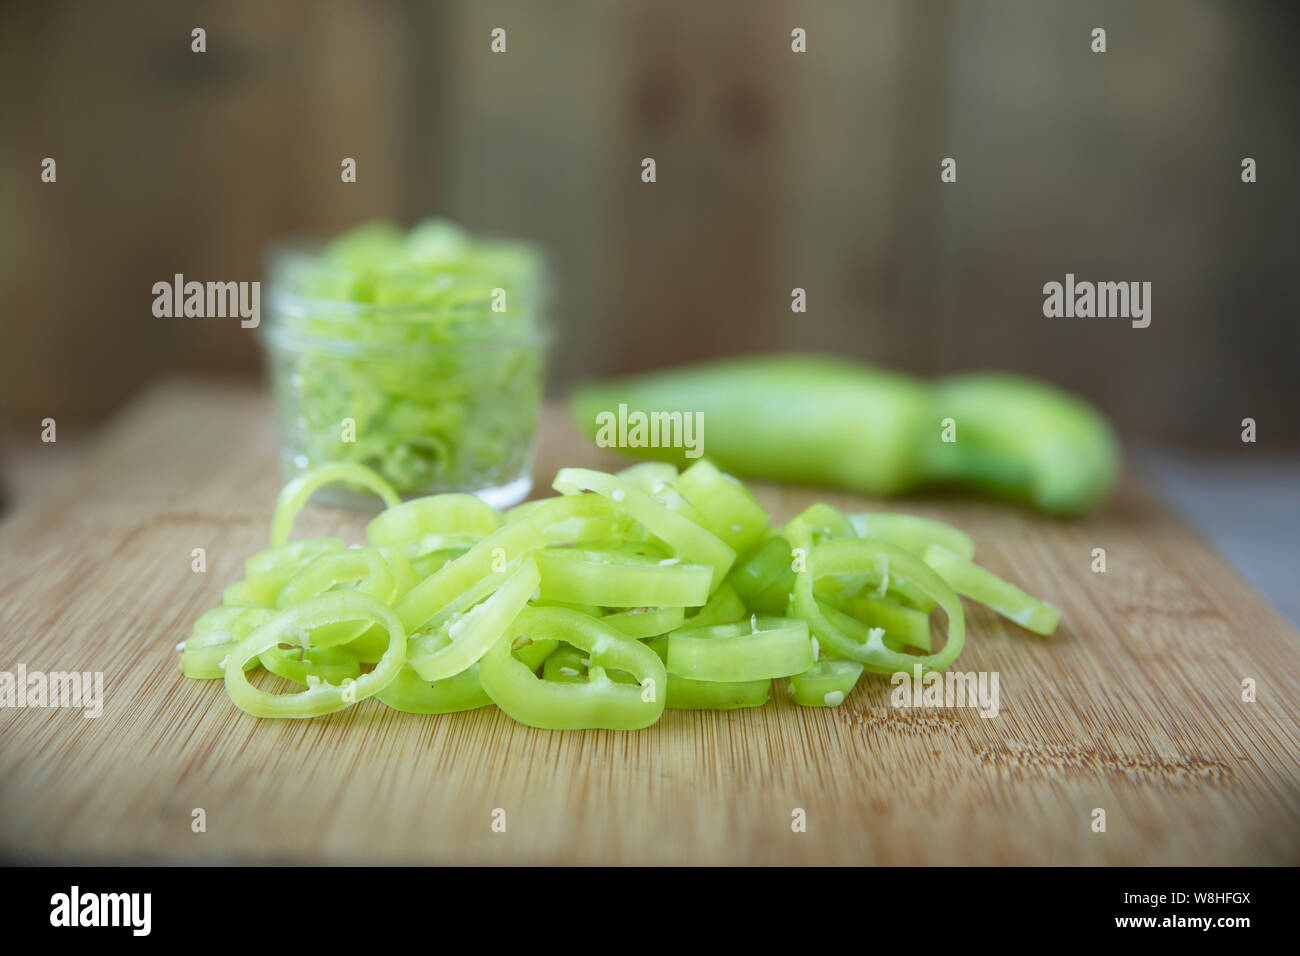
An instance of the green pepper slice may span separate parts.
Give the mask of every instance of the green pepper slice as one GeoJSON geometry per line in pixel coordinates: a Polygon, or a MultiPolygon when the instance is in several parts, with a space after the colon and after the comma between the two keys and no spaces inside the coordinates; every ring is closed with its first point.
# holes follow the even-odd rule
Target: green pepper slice
{"type": "MultiPolygon", "coordinates": [[[[769,699],[772,681],[768,679],[723,682],[695,680],[668,673],[666,708],[674,710],[730,710],[763,706],[769,699]]],[[[668,634],[645,642],[662,660],[666,661],[668,650],[668,634]]]]}
{"type": "Polygon", "coordinates": [[[587,469],[566,468],[559,471],[552,486],[563,494],[584,490],[593,491],[614,501],[651,533],[664,541],[685,561],[706,565],[714,569],[710,592],[721,584],[736,557],[736,552],[720,538],[640,490],[630,483],[614,476],[587,469]]]}
{"type": "Polygon", "coordinates": [[[271,523],[270,542],[272,547],[284,544],[290,536],[296,516],[313,493],[323,486],[334,483],[350,483],[360,485],[380,497],[389,508],[400,505],[401,498],[388,481],[372,470],[359,464],[342,462],[325,464],[296,476],[284,486],[276,502],[271,523]]]}
{"type": "MultiPolygon", "coordinates": [[[[501,524],[501,515],[492,507],[473,495],[450,493],[417,498],[387,509],[369,522],[366,533],[372,544],[402,546],[421,542],[427,537],[441,538],[448,535],[464,536],[477,540],[495,531],[501,524]]],[[[415,554],[428,553],[434,547],[416,548],[415,554]]]]}
{"type": "Polygon", "coordinates": [[[667,668],[670,673],[696,680],[720,682],[751,681],[789,676],[806,670],[816,659],[807,622],[796,618],[755,617],[730,624],[675,631],[668,636],[667,668]]]}
{"type": "Polygon", "coordinates": [[[532,558],[525,558],[521,564],[500,587],[484,601],[449,622],[445,628],[427,637],[418,637],[412,641],[407,663],[425,681],[440,681],[462,672],[480,660],[490,647],[500,639],[514,618],[525,606],[538,587],[538,570],[532,558]]]}
{"type": "Polygon", "coordinates": [[[859,537],[881,540],[894,544],[922,558],[930,546],[939,545],[968,559],[974,555],[974,542],[968,535],[956,528],[940,522],[905,514],[883,513],[858,513],[847,517],[859,537]]]}
{"type": "Polygon", "coordinates": [[[954,661],[964,644],[964,615],[960,600],[950,586],[936,573],[911,553],[884,542],[864,539],[832,540],[813,547],[808,555],[805,569],[796,575],[793,607],[796,614],[806,621],[827,652],[836,657],[857,661],[873,672],[890,674],[899,671],[910,671],[916,664],[927,670],[942,670],[954,661]],[[878,575],[883,555],[890,570],[905,574],[910,582],[938,604],[947,614],[948,635],[946,644],[937,654],[911,655],[886,647],[882,628],[872,629],[866,641],[860,643],[827,618],[814,594],[814,582],[823,575],[878,575]]]}
{"type": "Polygon", "coordinates": [[[746,616],[747,611],[744,603],[731,585],[725,583],[713,595],[707,604],[693,615],[687,618],[684,626],[693,627],[704,627],[735,622],[746,616]]]}
{"type": "Polygon", "coordinates": [[[602,622],[618,630],[627,636],[636,639],[650,638],[665,634],[681,627],[685,618],[684,608],[679,606],[668,607],[639,607],[608,614],[601,617],[602,622]]]}
{"type": "Polygon", "coordinates": [[[960,594],[985,605],[1028,630],[1047,637],[1055,632],[1061,614],[1057,608],[1035,598],[989,571],[959,555],[936,546],[925,552],[925,563],[933,568],[960,594]]]}
{"type": "Polygon", "coordinates": [[[536,551],[535,556],[541,578],[541,598],[545,600],[610,607],[640,607],[648,605],[670,607],[703,606],[707,602],[713,571],[709,566],[682,563],[678,558],[660,559],[638,555],[574,549],[536,551]]]}
{"type": "Polygon", "coordinates": [[[353,591],[325,592],[278,613],[237,645],[224,666],[224,684],[233,703],[252,716],[304,718],[336,712],[380,691],[398,675],[406,653],[406,632],[397,616],[389,608],[372,597],[353,591]],[[338,686],[308,676],[308,690],[299,693],[278,695],[252,687],[244,673],[244,668],[251,661],[280,644],[310,647],[313,638],[333,623],[363,621],[380,625],[390,637],[388,647],[374,669],[355,680],[346,679],[338,686]]]}
{"type": "Polygon", "coordinates": [[[502,640],[497,641],[480,661],[480,678],[485,691],[500,708],[517,721],[535,727],[552,730],[594,728],[625,730],[641,729],[656,722],[664,710],[667,676],[663,663],[652,650],[592,617],[565,608],[529,608],[519,613],[502,640]],[[509,651],[516,637],[558,640],[587,652],[591,664],[586,683],[566,683],[541,680],[509,651]],[[613,681],[605,669],[626,671],[639,683],[629,684],[613,681]]]}
{"type": "Polygon", "coordinates": [[[675,482],[676,489],[694,508],[706,527],[740,554],[751,548],[762,538],[768,527],[768,516],[749,491],[735,478],[722,472],[708,461],[700,460],[684,470],[675,482]]]}
{"type": "Polygon", "coordinates": [[[395,679],[375,696],[391,709],[414,714],[448,714],[476,709],[493,703],[483,690],[479,678],[478,666],[474,665],[451,677],[433,682],[424,681],[412,668],[404,665],[395,679]]]}
{"type": "Polygon", "coordinates": [[[395,609],[407,630],[413,632],[427,625],[437,614],[455,603],[491,574],[504,572],[508,564],[523,555],[546,545],[545,540],[531,521],[520,521],[500,528],[458,557],[448,562],[398,600],[395,609]]]}
{"type": "Polygon", "coordinates": [[[864,670],[864,665],[858,662],[835,659],[823,659],[808,670],[790,678],[789,689],[790,696],[801,706],[834,707],[841,705],[857,683],[864,670]]]}

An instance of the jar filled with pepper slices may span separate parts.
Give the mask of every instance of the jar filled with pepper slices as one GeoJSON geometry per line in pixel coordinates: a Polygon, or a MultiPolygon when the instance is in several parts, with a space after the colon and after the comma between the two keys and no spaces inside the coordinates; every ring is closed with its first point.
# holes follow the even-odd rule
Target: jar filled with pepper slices
{"type": "MultiPolygon", "coordinates": [[[[502,508],[527,496],[539,405],[543,389],[545,266],[536,248],[524,242],[476,239],[449,222],[430,219],[406,233],[385,222],[362,226],[324,245],[280,245],[268,257],[270,315],[263,336],[282,435],[282,456],[290,477],[325,462],[353,462],[375,470],[403,497],[469,491],[502,508]]],[[[329,493],[336,503],[353,503],[346,486],[329,493]]]]}

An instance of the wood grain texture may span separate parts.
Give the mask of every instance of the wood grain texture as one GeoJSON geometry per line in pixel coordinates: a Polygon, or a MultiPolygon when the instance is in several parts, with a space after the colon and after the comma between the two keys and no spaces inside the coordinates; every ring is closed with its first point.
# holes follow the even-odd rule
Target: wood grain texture
{"type": "MultiPolygon", "coordinates": [[[[1106,511],[1079,523],[1060,524],[996,504],[936,497],[907,502],[905,509],[956,523],[975,536],[983,563],[1063,607],[1060,632],[1043,640],[970,607],[968,644],[957,667],[1000,674],[1001,713],[991,720],[965,709],[895,710],[884,679],[867,679],[839,710],[799,709],[778,692],[763,709],[725,713],[671,712],[647,731],[551,733],[520,727],[494,709],[444,717],[406,716],[369,700],[342,714],[306,722],[257,721],[234,709],[219,684],[182,679],[173,647],[263,543],[280,478],[268,402],[255,390],[172,384],[151,392],[103,436],[78,469],[0,527],[0,669],[103,671],[106,683],[104,714],[93,721],[72,710],[0,709],[0,853],[10,859],[448,863],[1228,864],[1300,862],[1299,636],[1218,555],[1130,482],[1106,511]],[[1093,547],[1107,548],[1108,573],[1090,572],[1093,547]],[[1256,703],[1239,700],[1245,676],[1259,683],[1256,703]],[[195,546],[207,551],[207,574],[190,571],[195,546]],[[1095,807],[1107,809],[1107,833],[1089,829],[1095,807]],[[191,832],[191,810],[207,812],[207,833],[191,832]],[[807,811],[807,833],[790,829],[795,807],[807,811]],[[506,809],[507,832],[491,831],[493,809],[506,809]]],[[[543,488],[559,464],[609,465],[551,409],[535,471],[543,488]]],[[[879,504],[836,493],[757,486],[759,497],[779,521],[816,498],[856,509],[879,504]]],[[[359,537],[365,516],[311,507],[299,531],[359,537]]]]}

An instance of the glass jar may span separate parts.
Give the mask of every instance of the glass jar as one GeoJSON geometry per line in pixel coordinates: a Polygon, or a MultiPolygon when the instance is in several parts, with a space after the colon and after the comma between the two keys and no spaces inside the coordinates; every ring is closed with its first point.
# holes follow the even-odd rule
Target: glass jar
{"type": "MultiPolygon", "coordinates": [[[[501,509],[522,501],[532,488],[530,476],[541,397],[546,333],[540,314],[544,289],[541,261],[534,250],[513,244],[513,255],[454,269],[395,267],[380,276],[340,269],[324,260],[319,249],[282,246],[268,258],[270,311],[261,329],[282,436],[282,456],[289,476],[325,462],[348,461],[364,464],[384,476],[404,498],[447,492],[470,492],[501,509]]],[[[360,504],[360,496],[340,488],[322,490],[322,500],[349,506],[360,504]]]]}

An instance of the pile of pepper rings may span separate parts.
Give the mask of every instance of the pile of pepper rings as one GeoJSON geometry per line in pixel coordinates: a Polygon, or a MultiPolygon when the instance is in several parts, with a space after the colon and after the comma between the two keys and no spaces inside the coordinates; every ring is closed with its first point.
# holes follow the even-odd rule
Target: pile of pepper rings
{"type": "Polygon", "coordinates": [[[443,715],[494,704],[520,723],[544,729],[639,729],[655,723],[666,709],[729,709],[760,706],[769,699],[773,679],[788,678],[788,692],[800,706],[839,706],[864,674],[944,670],[962,650],[965,626],[959,594],[981,602],[1035,633],[1052,634],[1059,612],[972,562],[972,539],[955,528],[915,516],[879,513],[846,515],[825,504],[814,505],[779,529],[741,483],[702,459],[684,470],[652,461],[613,474],[562,468],[552,485],[559,494],[500,512],[470,494],[441,494],[404,502],[381,476],[357,463],[325,464],[288,482],[275,506],[270,548],[247,559],[244,578],[226,588],[222,605],[203,614],[182,647],[181,669],[188,678],[222,679],[233,703],[257,717],[313,717],[339,711],[372,695],[394,710],[443,715]],[[369,489],[388,505],[367,527],[368,547],[348,546],[334,537],[288,541],[295,517],[315,490],[331,482],[369,489]],[[929,617],[937,606],[946,614],[946,640],[933,648],[929,617]],[[306,689],[280,694],[255,675],[258,668],[306,689]]]}

